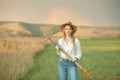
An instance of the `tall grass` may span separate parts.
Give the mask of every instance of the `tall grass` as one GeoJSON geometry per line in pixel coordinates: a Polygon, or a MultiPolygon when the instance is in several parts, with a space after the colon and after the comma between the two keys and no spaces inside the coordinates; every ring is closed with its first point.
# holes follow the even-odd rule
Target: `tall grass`
{"type": "Polygon", "coordinates": [[[38,37],[1,37],[0,40],[0,80],[16,80],[24,76],[34,65],[33,59],[36,52],[39,51],[43,50],[45,45],[46,45],[42,39],[38,37]]]}

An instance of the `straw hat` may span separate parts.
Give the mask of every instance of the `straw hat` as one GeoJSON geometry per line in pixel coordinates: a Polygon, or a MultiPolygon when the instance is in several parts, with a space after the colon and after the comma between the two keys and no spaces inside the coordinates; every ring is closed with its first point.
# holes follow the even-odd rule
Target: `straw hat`
{"type": "Polygon", "coordinates": [[[69,22],[62,24],[60,28],[61,32],[63,32],[65,27],[68,25],[71,26],[71,27],[73,31],[74,34],[77,30],[77,27],[74,25],[69,21],[69,22]]]}

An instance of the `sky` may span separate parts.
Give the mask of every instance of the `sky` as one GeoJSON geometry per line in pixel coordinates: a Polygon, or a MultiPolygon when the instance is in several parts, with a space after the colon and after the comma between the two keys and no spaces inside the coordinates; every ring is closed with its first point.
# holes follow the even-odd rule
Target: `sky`
{"type": "Polygon", "coordinates": [[[67,22],[70,21],[74,24],[76,25],[91,26],[119,26],[120,28],[120,0],[0,0],[0,21],[19,21],[33,23],[37,23],[54,24],[62,24],[67,22]]]}

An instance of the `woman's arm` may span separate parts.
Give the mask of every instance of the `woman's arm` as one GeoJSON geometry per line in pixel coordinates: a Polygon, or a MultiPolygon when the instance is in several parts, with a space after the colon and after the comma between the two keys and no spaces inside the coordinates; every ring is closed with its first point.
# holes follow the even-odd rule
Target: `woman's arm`
{"type": "Polygon", "coordinates": [[[77,38],[76,41],[76,51],[77,53],[76,58],[79,59],[81,58],[82,54],[80,42],[77,38]]]}

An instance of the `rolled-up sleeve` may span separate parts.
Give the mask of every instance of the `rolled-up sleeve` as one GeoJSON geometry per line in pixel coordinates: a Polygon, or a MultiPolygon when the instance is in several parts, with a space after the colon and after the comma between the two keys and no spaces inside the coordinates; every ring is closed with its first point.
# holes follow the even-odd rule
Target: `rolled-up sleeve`
{"type": "Polygon", "coordinates": [[[81,58],[82,54],[80,42],[77,38],[76,41],[76,52],[77,52],[76,56],[79,60],[81,58]]]}

